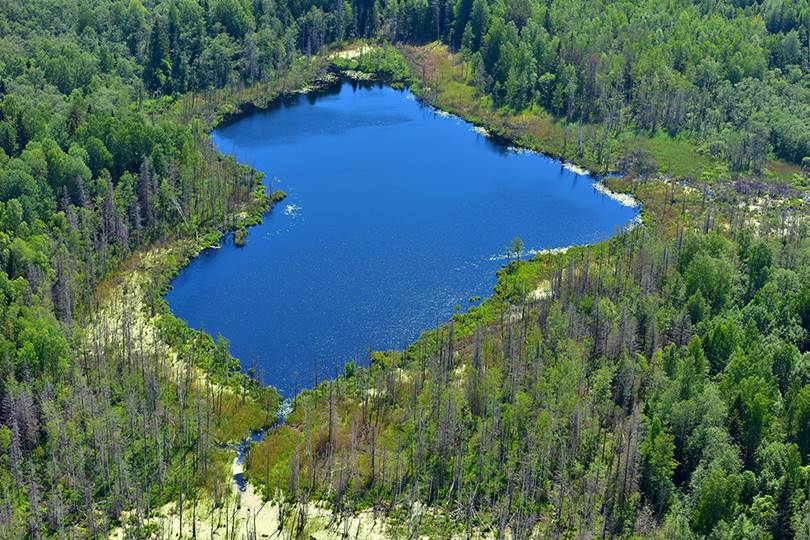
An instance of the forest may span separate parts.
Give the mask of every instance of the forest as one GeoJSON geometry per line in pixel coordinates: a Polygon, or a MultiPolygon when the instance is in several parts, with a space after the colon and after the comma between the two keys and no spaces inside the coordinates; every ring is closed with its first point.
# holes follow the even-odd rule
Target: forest
{"type": "Polygon", "coordinates": [[[221,504],[230,488],[228,444],[276,421],[279,396],[229,353],[227,339],[194,331],[172,316],[161,296],[177,269],[225,233],[254,225],[284,194],[264,187],[262,175],[214,151],[208,131],[246,105],[262,108],[279,95],[314,85],[329,71],[328,52],[360,38],[397,47],[360,61],[367,70],[408,80],[426,100],[460,89],[488,114],[545,117],[558,128],[560,157],[630,174],[612,187],[635,194],[645,205],[645,226],[597,245],[503,268],[494,297],[400,352],[373,353],[368,369],[349,364],[341,377],[300,395],[286,423],[250,452],[247,475],[269,497],[328,500],[338,514],[377,507],[412,531],[441,536],[484,530],[526,536],[810,538],[810,284],[806,208],[810,154],[810,5],[807,0],[618,0],[3,0],[0,4],[0,538],[98,538],[129,521],[131,538],[150,537],[144,518],[170,502],[196,508],[201,499],[221,504]],[[426,68],[407,48],[433,43],[453,53],[463,84],[426,68]],[[684,146],[706,166],[690,177],[652,157],[654,143],[668,151],[684,146]],[[542,285],[548,290],[530,303],[525,293],[542,285]],[[437,512],[413,513],[420,503],[437,512]],[[761,195],[776,184],[778,196],[761,195]]]}

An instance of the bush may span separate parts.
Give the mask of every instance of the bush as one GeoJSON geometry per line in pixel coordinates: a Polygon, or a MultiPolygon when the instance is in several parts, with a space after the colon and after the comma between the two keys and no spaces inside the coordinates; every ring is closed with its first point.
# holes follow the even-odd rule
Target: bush
{"type": "Polygon", "coordinates": [[[241,227],[235,231],[234,238],[235,245],[241,247],[245,245],[245,240],[247,236],[248,232],[245,227],[241,227]]]}

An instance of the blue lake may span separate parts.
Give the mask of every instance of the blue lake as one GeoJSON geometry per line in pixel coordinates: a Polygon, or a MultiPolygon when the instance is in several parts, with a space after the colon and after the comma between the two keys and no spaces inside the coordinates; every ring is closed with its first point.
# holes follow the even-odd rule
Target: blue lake
{"type": "Polygon", "coordinates": [[[564,169],[560,162],[535,153],[515,151],[475,131],[472,125],[420,104],[408,91],[344,83],[332,92],[292,99],[266,112],[254,114],[213,132],[214,143],[221,151],[264,172],[273,189],[283,189],[289,195],[259,225],[250,230],[245,247],[237,248],[229,237],[220,249],[205,251],[177,276],[166,299],[176,315],[214,335],[221,334],[231,340],[231,350],[246,368],[255,366],[264,382],[276,386],[286,397],[333,374],[351,359],[366,363],[369,351],[402,348],[424,331],[451,318],[457,305],[467,310],[470,297],[490,295],[512,239],[520,235],[529,251],[604,240],[635,217],[639,209],[624,206],[595,190],[592,179],[564,169]]]}

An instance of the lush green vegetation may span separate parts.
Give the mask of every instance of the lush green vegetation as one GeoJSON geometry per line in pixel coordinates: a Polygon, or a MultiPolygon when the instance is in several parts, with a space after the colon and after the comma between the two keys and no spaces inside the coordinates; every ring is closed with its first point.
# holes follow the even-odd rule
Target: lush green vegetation
{"type": "MultiPolygon", "coordinates": [[[[421,79],[413,88],[420,96],[444,109],[452,111],[500,136],[526,147],[581,164],[595,171],[628,171],[637,175],[647,175],[656,171],[664,175],[705,184],[737,177],[750,177],[807,188],[808,168],[770,156],[759,170],[733,170],[723,153],[712,151],[705,141],[686,131],[656,130],[641,130],[631,123],[611,130],[602,122],[557,117],[541,104],[533,102],[523,108],[516,108],[495,99],[488,89],[480,85],[478,79],[470,69],[469,57],[462,52],[452,52],[445,44],[433,43],[425,46],[403,46],[403,51],[414,73],[419,74],[421,79]]],[[[624,109],[621,118],[630,118],[631,110],[624,109]]]]}
{"type": "Polygon", "coordinates": [[[587,141],[598,162],[605,161],[603,146],[623,132],[683,134],[703,146],[706,154],[723,158],[733,171],[761,170],[770,155],[798,164],[810,153],[808,63],[807,45],[810,34],[810,8],[806,2],[647,2],[559,1],[542,3],[463,0],[442,8],[448,16],[421,35],[443,40],[464,54],[470,78],[493,98],[494,103],[518,110],[537,105],[572,124],[569,142],[581,154],[587,141]]]}
{"type": "Polygon", "coordinates": [[[400,83],[409,82],[411,78],[409,67],[404,57],[392,46],[387,45],[383,47],[359,47],[357,56],[347,58],[335,55],[332,60],[333,64],[343,70],[353,70],[371,74],[389,83],[400,83]]]}
{"type": "Polygon", "coordinates": [[[206,493],[217,501],[229,490],[229,452],[219,446],[275,421],[278,394],[262,386],[229,355],[226,341],[195,332],[169,314],[160,297],[171,275],[201,248],[216,243],[224,230],[255,224],[283,193],[266,196],[258,174],[213,151],[206,129],[253,97],[233,82],[261,83],[264,101],[309,82],[322,66],[299,58],[297,28],[288,9],[247,13],[240,2],[5,2],[0,13],[0,405],[0,536],[5,538],[96,537],[117,524],[126,510],[138,531],[144,517],[164,503],[206,493]]]}
{"type": "Polygon", "coordinates": [[[740,210],[739,204],[761,207],[755,182],[725,183],[733,175],[778,176],[806,189],[810,135],[810,11],[807,0],[750,2],[551,0],[311,0],[5,0],[0,11],[0,537],[18,538],[101,536],[128,515],[138,537],[146,515],[166,502],[210,497],[216,504],[228,489],[226,443],[274,420],[279,397],[229,355],[226,340],[190,330],[171,315],[160,298],[170,277],[191,257],[232,229],[242,232],[285,194],[266,195],[258,174],[213,151],[207,132],[212,125],[314,83],[328,66],[319,54],[332,44],[359,37],[411,43],[442,42],[425,47],[403,47],[405,59],[387,45],[338,64],[401,81],[413,77],[417,93],[524,143],[596,168],[620,168],[641,176],[657,171],[714,185],[710,192],[693,195],[657,182],[619,185],[644,199],[647,226],[607,243],[504,268],[495,297],[433,332],[402,354],[375,355],[371,369],[347,368],[346,376],[302,395],[288,424],[251,456],[250,478],[294,496],[329,498],[340,512],[365,504],[385,504],[395,516],[420,501],[444,510],[418,526],[431,533],[471,525],[503,530],[616,535],[807,537],[810,398],[807,358],[810,293],[802,199],[778,209],[740,210]]]}
{"type": "Polygon", "coordinates": [[[810,524],[810,433],[809,414],[810,245],[803,220],[781,228],[778,205],[758,215],[756,224],[738,206],[746,197],[725,205],[662,183],[616,181],[615,188],[633,190],[656,218],[644,226],[600,244],[505,266],[494,297],[446,326],[428,333],[405,351],[372,355],[369,369],[348,365],[343,376],[300,395],[285,427],[254,448],[249,460],[249,477],[269,494],[279,489],[303,499],[328,498],[339,512],[351,513],[366,506],[413,515],[418,502],[443,509],[416,522],[407,521],[407,532],[443,537],[473,528],[512,532],[515,537],[577,536],[692,538],[807,538],[810,524]],[[530,295],[539,284],[545,295],[530,295]]]}
{"type": "Polygon", "coordinates": [[[663,171],[677,175],[687,173],[700,180],[704,169],[684,167],[683,155],[705,162],[723,161],[728,168],[723,175],[748,172],[773,174],[806,186],[807,180],[800,167],[810,168],[810,75],[810,7],[806,0],[751,2],[630,1],[558,0],[545,2],[510,0],[363,1],[335,9],[334,15],[351,13],[354,24],[340,30],[354,36],[377,35],[392,41],[441,42],[460,55],[449,69],[444,56],[416,55],[412,66],[430,91],[442,90],[444,100],[459,109],[478,105],[486,112],[502,109],[521,120],[538,124],[544,149],[573,160],[588,162],[595,169],[613,168],[634,169],[636,160],[626,160],[629,142],[640,141],[661,163],[663,171]]]}

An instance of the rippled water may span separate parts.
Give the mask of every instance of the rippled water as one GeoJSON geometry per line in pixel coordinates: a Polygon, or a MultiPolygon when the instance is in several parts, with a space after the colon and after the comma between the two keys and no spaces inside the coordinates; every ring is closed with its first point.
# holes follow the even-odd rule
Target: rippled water
{"type": "Polygon", "coordinates": [[[639,213],[594,190],[592,179],[564,169],[560,162],[532,152],[519,152],[492,141],[469,124],[419,104],[409,92],[385,87],[356,87],[347,82],[326,95],[303,96],[213,132],[214,143],[222,151],[266,173],[273,189],[283,189],[289,195],[259,226],[252,228],[242,249],[227,238],[222,249],[206,251],[179,275],[167,297],[172,310],[194,327],[226,336],[245,368],[256,366],[264,382],[275,385],[287,396],[339,371],[348,360],[366,361],[370,349],[402,348],[425,330],[449,319],[457,305],[467,310],[470,297],[490,295],[512,237],[521,236],[528,251],[601,241],[639,213]]]}

